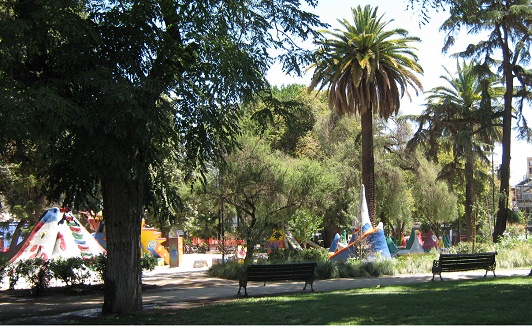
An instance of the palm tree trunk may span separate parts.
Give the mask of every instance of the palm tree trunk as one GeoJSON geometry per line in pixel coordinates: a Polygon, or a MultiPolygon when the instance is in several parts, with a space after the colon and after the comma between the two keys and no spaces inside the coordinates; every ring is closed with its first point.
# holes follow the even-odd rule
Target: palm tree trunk
{"type": "Polygon", "coordinates": [[[365,193],[368,209],[369,216],[372,226],[376,227],[376,204],[375,189],[374,166],[373,130],[373,115],[371,109],[366,109],[361,115],[362,150],[362,179],[365,189],[365,193]]]}
{"type": "Polygon", "coordinates": [[[475,226],[473,213],[474,199],[475,196],[474,191],[474,159],[472,149],[468,146],[465,167],[466,189],[466,199],[465,208],[467,229],[466,236],[466,241],[472,241],[475,234],[475,226]]]}

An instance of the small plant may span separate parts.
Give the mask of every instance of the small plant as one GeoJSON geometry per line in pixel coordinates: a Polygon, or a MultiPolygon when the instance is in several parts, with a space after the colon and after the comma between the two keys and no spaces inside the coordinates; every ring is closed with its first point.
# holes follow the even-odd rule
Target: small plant
{"type": "Polygon", "coordinates": [[[285,262],[289,261],[290,255],[291,250],[290,250],[274,248],[269,251],[268,256],[268,261],[272,263],[276,263],[285,262]]]}
{"type": "Polygon", "coordinates": [[[9,262],[6,258],[2,257],[0,257],[0,283],[2,283],[4,278],[8,272],[9,268],[9,262]]]}
{"type": "Polygon", "coordinates": [[[143,253],[141,257],[141,262],[142,270],[151,271],[157,266],[158,262],[156,257],[150,254],[143,253]]]}
{"type": "Polygon", "coordinates": [[[6,267],[8,269],[6,275],[9,276],[9,288],[10,290],[14,290],[16,285],[17,284],[20,277],[19,273],[17,271],[16,265],[10,264],[6,267]]]}

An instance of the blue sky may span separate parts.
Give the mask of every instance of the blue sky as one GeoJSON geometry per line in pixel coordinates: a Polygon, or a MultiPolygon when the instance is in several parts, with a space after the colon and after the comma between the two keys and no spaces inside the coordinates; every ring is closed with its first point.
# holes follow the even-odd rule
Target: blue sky
{"type": "MultiPolygon", "coordinates": [[[[394,20],[388,26],[392,28],[400,27],[408,30],[410,35],[419,37],[422,41],[417,45],[419,61],[424,70],[424,75],[420,76],[425,92],[436,86],[445,85],[439,77],[445,74],[444,66],[453,74],[456,70],[456,60],[442,54],[441,50],[445,34],[439,31],[440,24],[447,18],[447,12],[438,13],[432,12],[429,24],[419,26],[419,16],[411,10],[405,11],[407,2],[403,0],[375,0],[371,2],[336,0],[319,0],[316,8],[304,7],[310,11],[320,16],[321,20],[331,25],[331,29],[340,26],[336,19],[346,19],[351,21],[351,8],[359,5],[363,7],[368,4],[378,7],[378,14],[383,15],[383,21],[394,20]]],[[[514,185],[523,179],[527,169],[526,162],[527,157],[532,157],[532,145],[524,142],[517,142],[514,137],[511,154],[511,177],[510,184],[514,185]]],[[[302,78],[293,77],[284,75],[279,66],[274,66],[268,75],[268,79],[272,85],[280,86],[292,83],[310,84],[311,72],[302,78]]],[[[423,109],[422,105],[426,99],[422,93],[416,97],[415,92],[411,89],[412,103],[406,97],[402,100],[400,114],[419,114],[423,109]]],[[[481,37],[462,33],[454,46],[450,49],[449,53],[461,51],[470,43],[477,42],[481,37]]],[[[496,148],[494,158],[496,167],[501,161],[500,148],[496,148]]],[[[314,45],[310,43],[304,44],[312,49],[314,45]]],[[[532,112],[528,115],[532,118],[532,112]]]]}

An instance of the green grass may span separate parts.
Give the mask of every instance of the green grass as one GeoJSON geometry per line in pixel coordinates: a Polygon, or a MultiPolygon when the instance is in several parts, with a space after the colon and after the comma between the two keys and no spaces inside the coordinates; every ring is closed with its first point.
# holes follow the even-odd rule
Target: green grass
{"type": "Polygon", "coordinates": [[[532,323],[532,310],[530,304],[532,297],[532,277],[502,277],[481,279],[422,283],[410,285],[360,289],[322,293],[309,293],[286,296],[278,296],[258,298],[242,298],[220,303],[207,304],[203,306],[185,309],[149,309],[132,315],[106,316],[95,318],[76,318],[64,322],[75,324],[202,324],[206,325],[219,324],[528,324],[532,323]]]}

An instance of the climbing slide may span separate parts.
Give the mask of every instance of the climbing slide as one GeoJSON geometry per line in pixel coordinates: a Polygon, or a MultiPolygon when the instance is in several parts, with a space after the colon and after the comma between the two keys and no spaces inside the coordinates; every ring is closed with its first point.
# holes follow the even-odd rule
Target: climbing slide
{"type": "Polygon", "coordinates": [[[353,251],[353,247],[372,234],[376,233],[378,232],[378,228],[373,228],[368,230],[363,233],[353,241],[349,243],[346,247],[340,249],[333,254],[329,257],[332,260],[344,260],[348,257],[345,256],[351,256],[353,251]]]}

